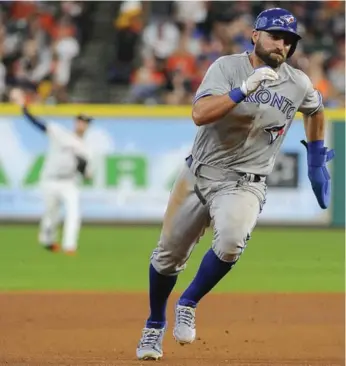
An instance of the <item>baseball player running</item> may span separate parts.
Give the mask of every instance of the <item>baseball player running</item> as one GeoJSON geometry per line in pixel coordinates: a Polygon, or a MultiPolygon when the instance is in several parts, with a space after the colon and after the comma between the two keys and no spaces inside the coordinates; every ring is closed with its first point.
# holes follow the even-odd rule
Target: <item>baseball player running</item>
{"type": "Polygon", "coordinates": [[[301,71],[289,66],[285,61],[293,54],[301,37],[297,34],[297,20],[289,11],[279,8],[264,10],[257,16],[252,36],[253,52],[223,56],[214,62],[206,73],[194,99],[192,117],[198,129],[191,153],[175,182],[164,217],[160,238],[151,258],[149,274],[150,286],[149,292],[150,312],[135,353],[139,359],[159,359],[163,356],[162,343],[166,327],[166,308],[167,300],[196,243],[212,219],[214,232],[212,245],[203,258],[195,278],[181,296],[176,305],[173,334],[177,342],[184,344],[192,343],[196,339],[195,318],[197,304],[234,266],[244,250],[264,204],[266,195],[266,177],[271,173],[277,154],[297,111],[303,113],[307,142],[303,141],[307,148],[308,176],[319,205],[323,209],[328,207],[330,200],[330,178],[325,163],[333,158],[335,152],[324,147],[325,122],[321,94],[314,89],[309,77],[301,71]]]}
{"type": "Polygon", "coordinates": [[[45,123],[33,116],[29,111],[25,103],[25,98],[22,92],[15,88],[12,94],[12,100],[22,107],[22,111],[27,120],[31,122],[39,130],[47,134],[50,143],[49,148],[41,175],[41,186],[43,194],[44,210],[40,225],[39,240],[43,247],[51,251],[58,251],[60,248],[57,242],[57,231],[59,220],[61,204],[63,204],[65,210],[64,227],[62,241],[62,250],[67,254],[73,254],[76,252],[81,222],[79,203],[79,192],[78,185],[82,177],[90,179],[92,175],[90,152],[88,150],[83,139],[85,133],[92,118],[82,114],[76,116],[74,131],[70,131],[60,125],[53,123],[45,123]]]}

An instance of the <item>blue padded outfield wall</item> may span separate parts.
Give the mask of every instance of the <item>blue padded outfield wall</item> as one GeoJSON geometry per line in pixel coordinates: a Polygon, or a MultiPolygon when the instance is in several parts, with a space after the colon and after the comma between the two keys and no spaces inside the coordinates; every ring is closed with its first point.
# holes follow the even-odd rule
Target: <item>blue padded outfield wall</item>
{"type": "MultiPolygon", "coordinates": [[[[32,106],[32,112],[48,122],[55,122],[71,128],[74,115],[81,112],[92,114],[96,118],[86,138],[90,149],[93,153],[96,172],[93,181],[84,184],[82,192],[82,211],[85,221],[150,222],[160,222],[166,206],[170,189],[175,177],[191,148],[197,128],[190,119],[191,107],[152,106],[60,105],[58,106],[32,106]]],[[[329,164],[333,177],[333,204],[329,210],[321,210],[318,205],[311,189],[307,175],[306,150],[300,142],[305,136],[301,116],[297,115],[284,143],[274,171],[268,181],[269,185],[267,202],[259,219],[259,223],[282,225],[286,224],[330,226],[342,226],[345,221],[345,127],[343,110],[327,110],[328,124],[327,145],[336,149],[337,157],[333,164],[329,164]]],[[[18,107],[2,104],[0,110],[0,219],[19,221],[24,220],[38,220],[42,211],[42,202],[40,192],[39,177],[48,143],[47,137],[28,123],[21,115],[18,107]]]]}

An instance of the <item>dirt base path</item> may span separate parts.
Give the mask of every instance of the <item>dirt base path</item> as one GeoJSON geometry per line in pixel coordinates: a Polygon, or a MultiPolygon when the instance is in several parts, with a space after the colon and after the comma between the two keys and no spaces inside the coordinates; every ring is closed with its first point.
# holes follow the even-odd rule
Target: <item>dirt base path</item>
{"type": "Polygon", "coordinates": [[[0,365],[133,365],[201,366],[222,365],[243,366],[247,365],[266,366],[270,365],[329,366],[344,365],[344,294],[329,295],[264,295],[260,294],[234,295],[210,295],[203,300],[197,311],[197,340],[194,344],[182,347],[174,342],[172,335],[174,296],[169,305],[168,328],[164,344],[164,358],[156,363],[152,361],[141,362],[135,359],[135,350],[147,312],[147,298],[145,294],[82,294],[70,293],[53,294],[0,294],[0,365]]]}

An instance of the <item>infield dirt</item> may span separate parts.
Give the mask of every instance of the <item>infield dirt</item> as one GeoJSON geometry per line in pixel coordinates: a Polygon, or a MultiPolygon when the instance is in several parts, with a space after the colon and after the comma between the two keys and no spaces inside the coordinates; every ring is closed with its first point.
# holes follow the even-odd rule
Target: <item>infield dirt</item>
{"type": "Polygon", "coordinates": [[[211,294],[202,301],[197,311],[197,339],[194,344],[182,347],[173,340],[172,332],[174,307],[177,296],[173,296],[169,303],[168,318],[168,329],[164,342],[164,358],[158,362],[150,361],[138,361],[135,356],[135,351],[147,313],[147,294],[93,293],[1,293],[0,298],[0,365],[120,365],[139,365],[196,366],[224,365],[241,366],[250,365],[263,366],[268,365],[289,366],[343,366],[345,362],[344,294],[211,294]]]}

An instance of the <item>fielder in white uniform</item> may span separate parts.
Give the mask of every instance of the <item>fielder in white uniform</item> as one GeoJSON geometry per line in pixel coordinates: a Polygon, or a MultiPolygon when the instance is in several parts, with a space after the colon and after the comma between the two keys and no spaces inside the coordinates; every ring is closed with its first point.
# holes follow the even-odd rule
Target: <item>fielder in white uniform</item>
{"type": "Polygon", "coordinates": [[[49,146],[44,165],[41,174],[41,185],[43,196],[44,210],[40,225],[39,241],[43,247],[51,251],[58,251],[60,247],[57,240],[57,231],[60,219],[62,205],[65,210],[62,240],[62,250],[67,254],[74,254],[77,249],[79,235],[81,223],[81,219],[79,197],[79,185],[83,179],[90,179],[92,176],[92,158],[83,139],[85,133],[88,128],[92,118],[82,114],[76,116],[75,122],[74,131],[69,130],[55,123],[44,123],[31,114],[24,103],[24,99],[18,94],[12,99],[22,107],[23,114],[32,124],[46,134],[49,139],[49,146]]]}

